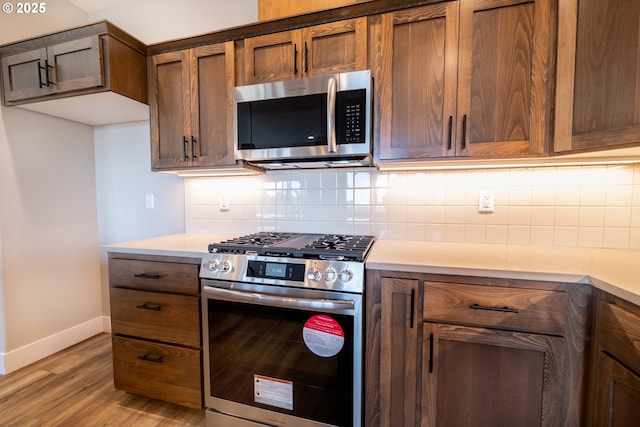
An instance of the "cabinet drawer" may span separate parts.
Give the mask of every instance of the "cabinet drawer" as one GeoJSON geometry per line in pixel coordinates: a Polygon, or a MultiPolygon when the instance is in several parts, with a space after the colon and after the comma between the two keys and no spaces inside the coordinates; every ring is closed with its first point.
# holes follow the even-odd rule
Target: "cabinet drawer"
{"type": "Polygon", "coordinates": [[[633,370],[636,374],[640,374],[640,316],[614,304],[602,302],[600,306],[600,319],[599,326],[600,346],[601,350],[609,353],[633,370]]]}
{"type": "Polygon", "coordinates": [[[115,336],[112,338],[113,351],[114,384],[117,389],[194,408],[202,408],[201,375],[201,351],[115,336]]]}
{"type": "Polygon", "coordinates": [[[447,323],[454,323],[504,329],[525,331],[564,336],[566,327],[568,298],[565,292],[547,290],[436,282],[424,282],[424,293],[423,316],[425,320],[447,323]]]}
{"type": "Polygon", "coordinates": [[[110,288],[111,302],[111,313],[112,333],[138,337],[183,345],[196,348],[200,347],[200,319],[199,298],[194,296],[179,295],[150,292],[118,288],[110,288]]]}
{"type": "Polygon", "coordinates": [[[195,295],[199,295],[199,264],[192,264],[135,260],[112,258],[109,261],[109,282],[111,287],[125,287],[143,290],[181,293],[195,295]]]}

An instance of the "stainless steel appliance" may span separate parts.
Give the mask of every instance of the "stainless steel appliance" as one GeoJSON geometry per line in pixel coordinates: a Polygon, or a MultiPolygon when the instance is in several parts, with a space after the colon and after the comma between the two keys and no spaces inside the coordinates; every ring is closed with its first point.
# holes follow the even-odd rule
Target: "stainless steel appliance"
{"type": "Polygon", "coordinates": [[[234,91],[234,132],[236,158],[259,166],[265,169],[314,168],[324,167],[371,166],[371,73],[367,70],[361,71],[236,87],[234,91]]]}
{"type": "Polygon", "coordinates": [[[257,233],[209,245],[209,253],[204,257],[201,265],[205,403],[207,427],[282,426],[301,427],[322,426],[362,426],[362,387],[364,262],[375,240],[373,236],[326,235],[297,233],[257,233]]]}

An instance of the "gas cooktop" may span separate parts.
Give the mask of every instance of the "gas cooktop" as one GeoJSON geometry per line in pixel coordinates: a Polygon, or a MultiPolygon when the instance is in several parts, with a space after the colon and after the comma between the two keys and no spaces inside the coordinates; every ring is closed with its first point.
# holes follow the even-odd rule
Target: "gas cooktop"
{"type": "Polygon", "coordinates": [[[375,240],[374,236],[333,234],[316,234],[277,232],[259,232],[211,244],[207,247],[210,253],[227,253],[295,258],[339,260],[344,260],[360,262],[364,261],[375,240]]]}

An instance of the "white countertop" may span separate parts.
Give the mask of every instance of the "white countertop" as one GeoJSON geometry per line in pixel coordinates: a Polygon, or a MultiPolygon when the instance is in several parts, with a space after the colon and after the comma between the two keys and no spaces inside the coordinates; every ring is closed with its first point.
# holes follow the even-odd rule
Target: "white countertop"
{"type": "Polygon", "coordinates": [[[378,240],[367,259],[367,268],[374,269],[503,278],[554,281],[572,283],[587,283],[640,306],[640,251],[635,250],[501,245],[385,240],[378,240]]]}
{"type": "MultiPolygon", "coordinates": [[[[553,281],[589,284],[640,306],[640,250],[635,250],[499,245],[387,240],[377,240],[367,259],[366,266],[371,269],[504,278],[553,281]]],[[[208,244],[231,238],[237,235],[185,233],[135,241],[106,245],[106,251],[169,256],[200,257],[207,252],[208,244]]]]}
{"type": "Polygon", "coordinates": [[[208,244],[236,237],[238,235],[184,233],[126,242],[106,245],[103,247],[109,252],[117,252],[141,254],[170,256],[187,257],[201,257],[208,252],[208,244]]]}

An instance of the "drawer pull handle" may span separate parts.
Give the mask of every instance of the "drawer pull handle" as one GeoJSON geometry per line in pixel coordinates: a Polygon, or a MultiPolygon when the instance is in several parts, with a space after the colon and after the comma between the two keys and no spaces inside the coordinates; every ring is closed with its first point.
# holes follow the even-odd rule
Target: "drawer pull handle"
{"type": "Polygon", "coordinates": [[[157,363],[163,363],[163,358],[164,357],[160,356],[156,358],[152,357],[151,358],[148,353],[137,357],[139,360],[148,361],[148,362],[157,363]]]}
{"type": "Polygon", "coordinates": [[[149,274],[144,273],[140,274],[135,274],[135,278],[152,279],[156,280],[160,279],[160,275],[158,274],[149,274]]]}
{"type": "Polygon", "coordinates": [[[146,303],[142,304],[140,304],[136,305],[136,308],[141,309],[160,312],[161,311],[161,307],[162,306],[158,305],[151,306],[146,303]]]}
{"type": "Polygon", "coordinates": [[[512,308],[510,308],[506,306],[502,307],[498,307],[482,306],[476,303],[469,306],[470,309],[479,310],[496,311],[500,312],[513,313],[519,313],[518,309],[512,308]]]}

